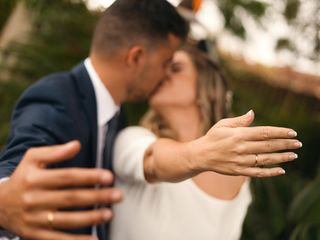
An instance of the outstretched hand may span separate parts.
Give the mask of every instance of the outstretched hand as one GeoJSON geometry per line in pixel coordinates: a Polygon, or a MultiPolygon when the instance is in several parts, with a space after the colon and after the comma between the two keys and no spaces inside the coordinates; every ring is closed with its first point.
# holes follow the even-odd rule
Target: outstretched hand
{"type": "Polygon", "coordinates": [[[301,148],[302,143],[294,138],[298,135],[294,130],[287,128],[265,126],[259,127],[250,127],[254,119],[254,113],[252,110],[243,116],[221,120],[209,130],[207,134],[195,141],[189,143],[190,145],[189,149],[197,152],[191,156],[196,156],[194,160],[190,159],[194,168],[199,172],[208,171],[214,171],[222,174],[231,175],[240,175],[254,177],[269,177],[285,174],[285,170],[279,167],[266,168],[262,168],[262,166],[277,164],[295,160],[298,156],[293,152],[278,152],[301,148]]]}
{"type": "Polygon", "coordinates": [[[107,208],[83,211],[64,211],[60,209],[79,207],[92,207],[98,204],[107,205],[119,202],[122,198],[122,194],[119,190],[111,188],[102,188],[98,189],[90,188],[99,185],[106,186],[111,184],[113,180],[113,176],[111,172],[107,170],[95,169],[84,169],[76,168],[51,170],[46,168],[47,165],[67,160],[75,156],[80,150],[80,145],[78,141],[74,141],[66,144],[48,147],[35,148],[28,150],[20,164],[10,179],[0,184],[0,226],[24,238],[31,239],[87,240],[96,239],[94,236],[74,235],[64,233],[59,229],[75,229],[102,223],[110,221],[112,216],[111,210],[107,208]]]}

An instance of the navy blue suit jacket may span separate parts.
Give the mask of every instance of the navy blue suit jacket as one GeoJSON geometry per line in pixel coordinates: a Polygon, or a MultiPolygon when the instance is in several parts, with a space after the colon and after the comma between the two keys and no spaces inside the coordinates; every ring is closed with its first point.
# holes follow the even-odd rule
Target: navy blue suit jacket
{"type": "MultiPolygon", "coordinates": [[[[85,168],[93,168],[96,166],[97,136],[97,114],[96,99],[93,86],[83,63],[77,66],[70,72],[52,74],[40,80],[25,91],[18,101],[12,117],[12,124],[7,144],[0,157],[0,178],[7,177],[11,175],[21,160],[26,151],[32,147],[65,143],[71,140],[79,140],[82,146],[81,151],[71,160],[56,164],[49,167],[58,168],[78,167],[85,168]]],[[[78,229],[77,233],[90,233],[92,228],[78,229]]],[[[125,121],[121,112],[121,121],[119,125],[119,130],[124,127],[125,121]]]]}

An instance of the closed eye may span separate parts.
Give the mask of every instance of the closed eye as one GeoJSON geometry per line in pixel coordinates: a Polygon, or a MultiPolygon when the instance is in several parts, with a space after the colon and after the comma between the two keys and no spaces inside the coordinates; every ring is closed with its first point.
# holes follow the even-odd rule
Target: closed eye
{"type": "Polygon", "coordinates": [[[175,62],[171,64],[170,67],[170,72],[175,73],[180,72],[182,70],[183,66],[183,64],[178,62],[175,62]]]}

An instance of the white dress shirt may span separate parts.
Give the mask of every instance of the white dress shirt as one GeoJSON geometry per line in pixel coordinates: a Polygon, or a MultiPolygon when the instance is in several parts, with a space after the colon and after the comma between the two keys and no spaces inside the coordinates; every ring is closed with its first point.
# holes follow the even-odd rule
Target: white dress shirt
{"type": "Polygon", "coordinates": [[[96,167],[101,169],[102,165],[103,149],[104,147],[105,137],[107,129],[107,122],[119,111],[119,107],[114,101],[111,95],[108,90],[105,86],[95,70],[91,62],[90,58],[87,58],[84,62],[87,71],[92,82],[96,98],[97,110],[97,125],[98,129],[97,138],[97,152],[96,167]]]}
{"type": "MultiPolygon", "coordinates": [[[[85,67],[87,71],[92,82],[96,98],[97,110],[97,151],[96,168],[102,168],[103,155],[103,151],[104,147],[106,133],[108,129],[107,122],[120,110],[119,106],[117,106],[108,90],[103,83],[97,72],[95,70],[91,62],[90,58],[87,58],[84,62],[85,67]]],[[[95,225],[93,228],[93,235],[97,236],[97,229],[95,225]]]]}

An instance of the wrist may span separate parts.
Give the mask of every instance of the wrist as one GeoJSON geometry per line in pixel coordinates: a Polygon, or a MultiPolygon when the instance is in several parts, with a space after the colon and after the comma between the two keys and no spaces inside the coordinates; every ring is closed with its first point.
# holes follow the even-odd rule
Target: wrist
{"type": "Polygon", "coordinates": [[[205,136],[202,137],[188,143],[188,150],[189,164],[191,169],[197,174],[208,171],[214,171],[215,165],[217,164],[215,164],[219,158],[219,153],[218,149],[214,148],[214,144],[210,144],[210,139],[209,139],[205,136]]]}
{"type": "Polygon", "coordinates": [[[202,160],[201,155],[202,157],[201,148],[199,148],[199,140],[197,139],[198,140],[191,141],[183,144],[183,148],[182,153],[185,159],[186,165],[188,167],[188,171],[193,175],[196,175],[204,171],[204,168],[202,163],[201,162],[202,160]]]}

